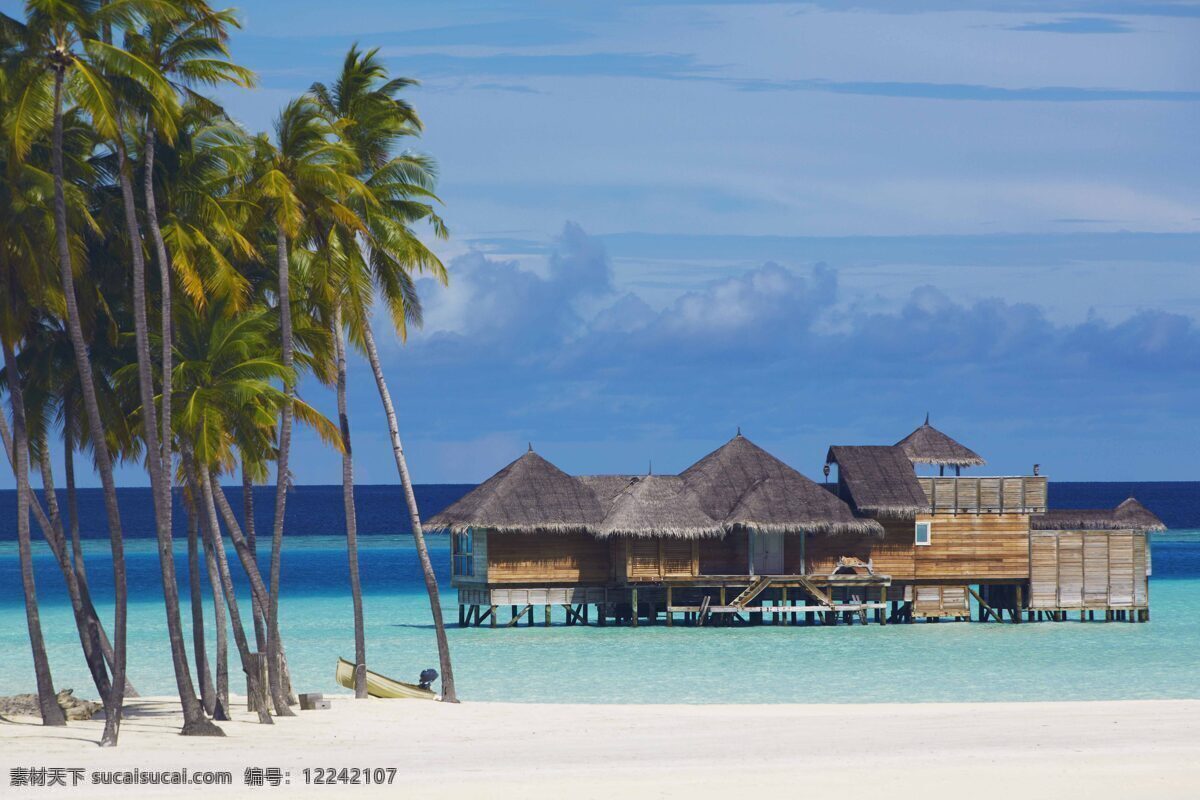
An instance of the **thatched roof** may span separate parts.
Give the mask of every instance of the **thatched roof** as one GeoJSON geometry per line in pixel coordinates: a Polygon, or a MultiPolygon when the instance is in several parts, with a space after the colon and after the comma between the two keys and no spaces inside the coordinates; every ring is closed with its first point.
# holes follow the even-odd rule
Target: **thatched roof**
{"type": "Polygon", "coordinates": [[[758,482],[770,478],[804,477],[795,470],[739,434],[721,447],[705,456],[684,471],[681,475],[688,487],[698,494],[705,512],[714,519],[723,520],[730,514],[743,496],[758,482]]]}
{"type": "Polygon", "coordinates": [[[700,499],[679,476],[662,476],[648,475],[631,479],[613,501],[608,513],[594,533],[600,537],[616,535],[650,537],[661,536],[685,538],[718,537],[724,535],[724,527],[702,510],[700,499]]]}
{"type": "Polygon", "coordinates": [[[726,525],[747,527],[766,532],[793,533],[799,530],[829,533],[866,533],[883,535],[883,527],[874,520],[855,517],[848,505],[834,495],[800,474],[798,477],[771,477],[757,482],[745,493],[725,520],[726,525]]]}
{"type": "Polygon", "coordinates": [[[839,464],[839,483],[849,494],[849,502],[858,512],[869,515],[907,519],[928,508],[928,500],[917,479],[911,463],[903,450],[898,446],[834,446],[829,449],[826,462],[839,464]]]}
{"type": "Polygon", "coordinates": [[[592,490],[603,508],[607,509],[620,493],[626,489],[637,476],[631,475],[583,475],[576,478],[591,490],[592,490]]]}
{"type": "Polygon", "coordinates": [[[427,523],[430,528],[460,531],[469,528],[483,528],[506,533],[544,531],[561,532],[590,530],[604,519],[604,511],[594,492],[580,480],[565,473],[531,450],[505,467],[427,523]]]}
{"type": "Polygon", "coordinates": [[[1150,531],[1159,531],[1166,530],[1166,526],[1160,518],[1131,496],[1113,509],[1051,509],[1044,513],[1031,517],[1031,528],[1035,530],[1115,530],[1128,529],[1150,531]]]}
{"type": "Polygon", "coordinates": [[[721,536],[733,527],[752,527],[777,532],[882,533],[882,528],[872,520],[856,518],[848,505],[739,434],[735,438],[679,475],[615,475],[569,476],[531,450],[427,522],[431,529],[463,530],[477,528],[503,532],[549,532],[582,531],[601,537],[616,535],[694,537],[721,536]]]}
{"type": "Polygon", "coordinates": [[[927,415],[924,423],[897,444],[905,453],[911,462],[938,465],[963,466],[978,466],[986,464],[985,460],[973,451],[932,426],[927,415]]]}

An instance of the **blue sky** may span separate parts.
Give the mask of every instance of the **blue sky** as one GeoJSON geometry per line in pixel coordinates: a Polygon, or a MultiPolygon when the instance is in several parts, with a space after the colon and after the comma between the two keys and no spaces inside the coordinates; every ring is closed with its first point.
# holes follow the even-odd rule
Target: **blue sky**
{"type": "MultiPolygon", "coordinates": [[[[739,425],[752,438],[815,478],[829,443],[893,443],[931,412],[934,423],[986,456],[994,473],[1024,473],[1034,461],[1058,479],[1200,479],[1200,49],[1200,2],[714,2],[326,2],[246,0],[234,54],[261,75],[260,89],[222,95],[232,113],[253,130],[266,128],[280,105],[316,80],[330,80],[350,43],[380,47],[393,71],[423,81],[411,94],[428,128],[416,147],[438,158],[450,240],[435,246],[451,268],[451,287],[423,286],[427,325],[403,346],[389,335],[384,348],[414,477],[419,482],[478,481],[521,453],[528,442],[566,470],[584,472],[677,471],[727,439],[739,425]]],[[[384,422],[365,364],[350,368],[358,480],[394,481],[384,422]]],[[[306,433],[297,440],[296,481],[336,483],[339,461],[306,433]]],[[[333,413],[332,394],[309,384],[305,398],[333,413]]],[[[136,469],[125,469],[126,483],[145,482],[136,469]]]]}

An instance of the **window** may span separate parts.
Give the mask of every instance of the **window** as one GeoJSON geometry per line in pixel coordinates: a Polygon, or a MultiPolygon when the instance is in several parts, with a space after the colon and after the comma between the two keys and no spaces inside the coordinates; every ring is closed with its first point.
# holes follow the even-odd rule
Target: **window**
{"type": "Polygon", "coordinates": [[[474,577],[473,540],[473,532],[469,530],[464,532],[454,533],[452,540],[452,557],[453,575],[464,577],[474,577]]]}
{"type": "Polygon", "coordinates": [[[926,521],[916,522],[915,529],[915,537],[914,541],[915,545],[926,546],[931,543],[931,522],[926,521]]]}

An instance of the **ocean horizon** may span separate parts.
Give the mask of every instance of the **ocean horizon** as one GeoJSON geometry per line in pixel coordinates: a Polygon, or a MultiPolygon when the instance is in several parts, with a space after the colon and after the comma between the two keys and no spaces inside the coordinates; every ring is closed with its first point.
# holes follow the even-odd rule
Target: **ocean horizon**
{"type": "MultiPolygon", "coordinates": [[[[1200,482],[1169,483],[1052,483],[1051,507],[1111,507],[1132,493],[1162,517],[1172,529],[1152,536],[1152,618],[1149,623],[925,624],[879,626],[702,628],[564,626],[561,608],[555,610],[554,625],[501,629],[449,627],[449,639],[462,699],[523,702],[651,703],[915,702],[1183,698],[1200,696],[1200,675],[1193,666],[1200,644],[1200,482]],[[882,669],[888,680],[867,680],[882,669]]],[[[337,657],[353,655],[352,619],[339,487],[297,486],[291,494],[282,563],[281,626],[297,691],[345,692],[332,680],[337,657]]],[[[360,553],[370,667],[401,680],[438,663],[431,615],[398,486],[358,486],[360,553]]],[[[129,677],[142,695],[174,693],[148,489],[119,489],[127,534],[129,677]]],[[[82,659],[61,575],[34,525],[35,565],[43,629],[56,683],[88,698],[94,691],[82,659]]],[[[0,695],[34,690],[14,532],[5,529],[0,546],[0,695]]],[[[99,489],[80,491],[85,557],[97,606],[107,625],[112,617],[112,576],[99,489]]],[[[457,620],[456,597],[449,584],[449,538],[431,535],[429,542],[447,620],[457,620]]],[[[428,517],[469,490],[471,485],[417,485],[422,515],[428,517]]],[[[186,642],[191,645],[185,538],[175,541],[186,642]]],[[[269,529],[271,488],[256,489],[260,536],[269,529]]],[[[231,689],[244,691],[236,653],[231,648],[231,689]]],[[[240,509],[240,488],[229,487],[230,503],[240,509]]],[[[248,587],[239,579],[240,603],[249,606],[248,587]]],[[[14,496],[0,492],[0,515],[14,496]]],[[[207,580],[201,589],[211,627],[207,580]]],[[[213,652],[213,631],[209,628],[209,657],[213,652]]]]}

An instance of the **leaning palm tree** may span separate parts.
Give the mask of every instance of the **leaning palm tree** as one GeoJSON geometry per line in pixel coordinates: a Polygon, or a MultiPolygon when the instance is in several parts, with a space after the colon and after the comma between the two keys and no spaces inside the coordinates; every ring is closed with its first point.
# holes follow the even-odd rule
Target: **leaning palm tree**
{"type": "Polygon", "coordinates": [[[56,247],[66,317],[80,377],[87,422],[92,434],[95,460],[103,489],[113,557],[115,593],[113,688],[105,705],[106,719],[100,745],[115,746],[119,737],[125,676],[127,596],[121,522],[111,461],[88,352],[88,343],[80,318],[74,278],[74,260],[69,238],[63,162],[63,114],[69,99],[85,109],[94,128],[105,140],[115,141],[120,134],[119,114],[106,77],[116,75],[149,88],[148,95],[160,101],[166,95],[153,88],[157,78],[144,63],[104,39],[112,27],[133,28],[145,8],[162,4],[129,0],[104,5],[90,0],[64,0],[52,3],[27,0],[24,22],[0,13],[0,36],[15,44],[13,69],[19,87],[9,123],[15,156],[24,157],[38,131],[44,128],[48,116],[52,125],[51,171],[53,176],[56,247]]]}
{"type": "MultiPolygon", "coordinates": [[[[23,386],[26,377],[18,370],[15,348],[23,338],[31,315],[35,313],[29,306],[28,300],[41,294],[36,260],[28,248],[30,231],[8,230],[0,241],[0,333],[6,382],[11,403],[12,422],[11,441],[6,424],[4,428],[6,449],[12,464],[17,490],[17,540],[27,624],[33,658],[40,714],[45,725],[65,725],[65,717],[56,700],[56,694],[43,636],[31,553],[30,526],[29,438],[23,386]]],[[[21,201],[24,190],[22,177],[27,177],[27,171],[4,160],[5,169],[0,179],[0,198],[6,199],[6,223],[12,223],[11,213],[24,205],[21,201]]],[[[0,97],[4,96],[5,82],[0,84],[0,97]]]]}
{"type": "MultiPolygon", "coordinates": [[[[273,386],[272,381],[286,382],[288,376],[273,342],[276,336],[275,314],[259,306],[230,315],[228,303],[219,302],[198,310],[188,304],[180,307],[177,343],[177,365],[173,383],[177,437],[184,447],[190,495],[195,498],[212,549],[238,649],[251,686],[257,689],[258,680],[225,556],[220,522],[223,517],[255,596],[263,603],[267,591],[242,531],[221,492],[218,477],[224,472],[232,472],[244,459],[260,465],[275,453],[272,445],[278,413],[285,403],[293,403],[300,421],[313,425],[326,440],[337,440],[331,423],[302,401],[273,386]]],[[[258,709],[261,716],[267,713],[265,706],[258,709]]]]}
{"type": "MultiPolygon", "coordinates": [[[[353,527],[352,466],[349,461],[349,422],[345,414],[345,369],[343,323],[351,329],[353,341],[366,353],[388,422],[389,434],[431,607],[437,639],[444,701],[458,702],[435,572],[428,554],[392,399],[382,368],[370,320],[377,286],[397,332],[404,339],[409,325],[421,323],[420,305],[412,274],[426,271],[445,283],[446,275],[443,265],[413,233],[408,225],[420,221],[431,223],[437,236],[446,236],[446,229],[432,207],[435,166],[429,158],[409,153],[393,155],[395,145],[405,137],[419,134],[422,125],[413,107],[396,95],[416,82],[405,78],[390,79],[375,50],[361,52],[352,47],[332,88],[316,83],[311,91],[359,161],[361,184],[352,204],[363,229],[358,235],[362,249],[347,241],[340,249],[345,263],[340,288],[336,295],[334,316],[339,355],[338,363],[339,409],[347,454],[343,456],[343,488],[355,607],[356,645],[356,695],[365,694],[365,637],[362,633],[361,590],[357,585],[357,557],[353,527]]],[[[344,235],[354,236],[356,232],[343,226],[344,235]]]]}
{"type": "Polygon", "coordinates": [[[41,627],[30,545],[29,508],[29,461],[28,440],[20,377],[18,373],[11,333],[4,333],[1,341],[12,408],[14,447],[14,470],[17,487],[17,534],[22,583],[25,600],[27,625],[33,655],[39,707],[44,725],[65,725],[65,716],[57,700],[41,627]]]}
{"type": "MultiPolygon", "coordinates": [[[[361,168],[370,170],[387,162],[393,141],[420,124],[414,110],[395,96],[397,92],[412,83],[403,79],[388,81],[385,69],[373,51],[365,54],[352,45],[344,60],[342,70],[332,87],[317,83],[311,90],[323,112],[337,126],[342,137],[354,150],[361,168]]],[[[337,403],[342,444],[342,486],[353,616],[355,649],[355,694],[358,699],[367,698],[365,627],[357,542],[357,517],[355,505],[351,432],[347,404],[347,366],[343,311],[348,281],[355,276],[344,269],[330,269],[330,280],[326,284],[332,291],[332,324],[335,340],[337,403]]],[[[332,265],[334,253],[341,253],[338,239],[331,235],[325,243],[326,260],[332,265]]]]}
{"type": "Polygon", "coordinates": [[[289,255],[294,244],[312,231],[305,226],[308,217],[322,215],[348,220],[354,217],[342,200],[354,186],[353,152],[335,140],[332,129],[311,99],[304,97],[287,104],[276,121],[274,144],[264,135],[255,139],[256,159],[254,192],[274,230],[278,310],[279,314],[285,401],[281,407],[276,464],[276,490],[266,625],[271,688],[279,714],[292,714],[283,700],[284,691],[279,678],[281,667],[279,652],[278,603],[282,541],[287,489],[290,480],[289,465],[295,390],[293,319],[289,255]]]}

